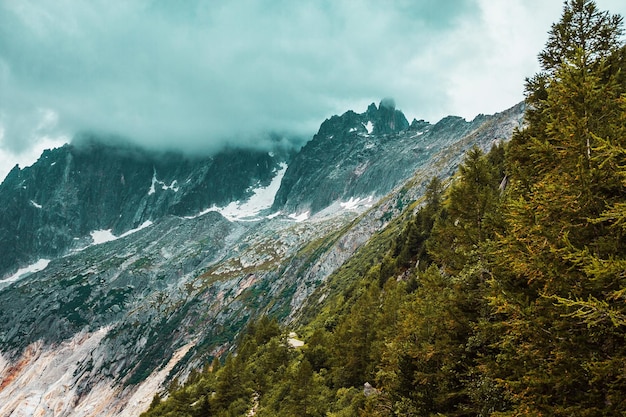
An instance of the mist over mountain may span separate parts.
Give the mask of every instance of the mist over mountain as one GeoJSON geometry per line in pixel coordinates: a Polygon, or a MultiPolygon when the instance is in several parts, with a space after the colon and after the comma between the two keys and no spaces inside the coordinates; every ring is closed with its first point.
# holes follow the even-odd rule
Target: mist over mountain
{"type": "MultiPolygon", "coordinates": [[[[255,145],[259,134],[275,130],[310,135],[327,112],[339,109],[347,99],[358,101],[383,95],[382,84],[375,79],[387,76],[401,52],[397,47],[389,48],[389,42],[399,46],[401,38],[397,31],[380,36],[394,21],[408,23],[407,7],[382,8],[371,1],[357,8],[340,5],[323,4],[304,6],[290,3],[256,2],[228,3],[218,7],[194,1],[174,4],[158,1],[140,1],[133,4],[98,1],[88,3],[67,1],[37,5],[27,2],[19,4],[3,3],[0,7],[0,35],[2,39],[0,74],[5,147],[21,151],[37,136],[64,132],[70,136],[79,129],[108,134],[125,135],[145,147],[196,151],[225,145],[255,145]],[[368,73],[358,70],[367,52],[378,51],[378,60],[388,62],[377,71],[368,73]],[[327,78],[316,75],[322,70],[336,75],[327,78]],[[375,90],[366,85],[380,85],[375,90]]],[[[420,6],[410,14],[437,31],[448,31],[457,15],[471,8],[471,2],[459,1],[455,8],[444,12],[435,8],[420,6]]]]}
{"type": "MultiPolygon", "coordinates": [[[[626,265],[626,51],[622,17],[601,10],[593,0],[529,1],[446,0],[439,2],[296,2],[261,0],[226,2],[147,0],[132,1],[0,1],[0,342],[0,417],[254,416],[259,417],[452,415],[475,416],[550,415],[626,415],[626,315],[624,270],[626,265]],[[561,7],[564,15],[551,26],[538,64],[530,63],[552,12],[561,7]]],[[[597,0],[613,4],[626,12],[624,0],[597,0]]]]}
{"type": "Polygon", "coordinates": [[[47,141],[68,142],[78,131],[129,137],[135,144],[151,149],[212,153],[225,146],[265,146],[262,136],[274,131],[287,136],[311,136],[327,115],[364,107],[381,97],[393,96],[410,119],[415,116],[434,122],[451,113],[471,120],[480,112],[495,112],[521,101],[522,78],[534,69],[534,54],[544,39],[540,35],[549,24],[549,13],[536,13],[537,9],[558,11],[560,4],[533,0],[512,6],[463,0],[434,3],[396,2],[388,4],[365,0],[352,4],[322,2],[313,4],[265,1],[230,2],[218,5],[197,1],[173,2],[142,0],[136,2],[63,0],[52,2],[1,2],[0,7],[0,161],[27,153],[47,141]]]}
{"type": "Polygon", "coordinates": [[[22,170],[15,166],[0,186],[0,243],[3,256],[0,262],[0,270],[19,264],[28,263],[40,257],[50,258],[81,247],[91,240],[88,235],[94,230],[110,230],[117,236],[148,221],[154,221],[168,214],[181,216],[192,215],[213,206],[225,206],[234,201],[248,199],[253,188],[267,186],[283,164],[289,160],[293,150],[285,149],[280,142],[275,141],[273,151],[235,148],[226,149],[212,156],[191,156],[176,152],[157,152],[138,147],[122,139],[84,134],[76,137],[70,145],[44,152],[35,164],[22,170]]]}

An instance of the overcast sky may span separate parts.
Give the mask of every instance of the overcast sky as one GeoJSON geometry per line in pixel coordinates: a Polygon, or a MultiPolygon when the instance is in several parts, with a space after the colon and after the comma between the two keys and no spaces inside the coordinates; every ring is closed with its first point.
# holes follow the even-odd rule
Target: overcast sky
{"type": "MultiPolygon", "coordinates": [[[[559,19],[563,4],[561,0],[322,0],[316,1],[264,0],[207,1],[200,0],[0,0],[0,179],[16,164],[30,165],[43,149],[70,141],[76,132],[85,130],[117,134],[154,148],[176,148],[194,152],[210,151],[226,143],[257,144],[263,132],[274,131],[312,136],[325,118],[351,109],[362,113],[368,104],[390,96],[407,117],[436,121],[451,114],[471,119],[478,114],[499,112],[522,100],[524,78],[538,71],[536,55],[544,46],[551,23],[559,19]]],[[[600,9],[626,15],[626,3],[622,0],[596,0],[600,9]]]]}

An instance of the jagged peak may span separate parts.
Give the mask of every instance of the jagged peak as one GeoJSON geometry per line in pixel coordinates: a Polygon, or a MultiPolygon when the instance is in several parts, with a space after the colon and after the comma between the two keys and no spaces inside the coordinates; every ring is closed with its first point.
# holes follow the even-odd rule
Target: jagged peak
{"type": "Polygon", "coordinates": [[[383,98],[380,103],[377,109],[373,102],[369,107],[365,115],[373,124],[374,127],[373,134],[386,134],[399,132],[409,128],[409,124],[404,113],[396,108],[396,104],[394,98],[383,98]]]}
{"type": "Polygon", "coordinates": [[[385,134],[396,133],[408,129],[410,125],[403,112],[395,108],[395,100],[392,98],[383,98],[380,102],[378,106],[373,102],[369,105],[364,113],[357,113],[353,110],[348,110],[340,116],[334,115],[324,121],[320,127],[317,135],[328,138],[347,133],[355,133],[381,135],[385,134]]]}
{"type": "Polygon", "coordinates": [[[7,183],[7,184],[18,178],[21,171],[19,164],[15,164],[15,165],[9,172],[2,183],[7,183]]]}
{"type": "Polygon", "coordinates": [[[431,124],[423,119],[418,120],[414,118],[409,126],[410,130],[420,131],[432,125],[431,124]]]}

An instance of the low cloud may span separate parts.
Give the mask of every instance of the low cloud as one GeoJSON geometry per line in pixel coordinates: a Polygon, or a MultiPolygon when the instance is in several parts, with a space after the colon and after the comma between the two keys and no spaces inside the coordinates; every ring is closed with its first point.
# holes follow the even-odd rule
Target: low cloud
{"type": "Polygon", "coordinates": [[[282,0],[243,0],[230,2],[142,0],[133,1],[91,0],[19,0],[0,3],[0,152],[16,155],[31,152],[45,140],[63,140],[83,130],[121,135],[147,147],[211,152],[227,143],[248,146],[263,146],[268,132],[310,137],[325,118],[349,109],[363,112],[368,104],[390,96],[409,117],[435,121],[449,113],[466,117],[502,110],[522,99],[523,78],[536,70],[536,55],[544,43],[550,23],[558,19],[561,9],[560,1],[547,7],[542,0],[471,0],[379,2],[374,0],[297,2],[282,0]]]}

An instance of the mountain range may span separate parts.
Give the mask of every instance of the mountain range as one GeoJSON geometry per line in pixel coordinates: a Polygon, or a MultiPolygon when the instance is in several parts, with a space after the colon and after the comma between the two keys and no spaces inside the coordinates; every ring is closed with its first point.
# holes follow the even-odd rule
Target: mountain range
{"type": "Polygon", "coordinates": [[[24,168],[14,167],[0,186],[0,324],[0,415],[131,416],[146,410],[153,395],[175,378],[185,379],[191,371],[235,349],[238,335],[251,320],[268,314],[288,326],[325,296],[321,285],[391,221],[421,203],[426,185],[435,175],[445,182],[455,173],[466,152],[474,146],[484,150],[510,138],[514,130],[522,126],[525,108],[523,102],[496,115],[481,115],[470,121],[450,116],[434,124],[415,120],[410,123],[389,99],[372,105],[364,113],[349,112],[326,119],[311,140],[298,150],[287,150],[279,145],[269,150],[231,148],[207,157],[150,151],[133,146],[120,139],[83,133],[63,147],[45,151],[34,165],[24,168]]]}

